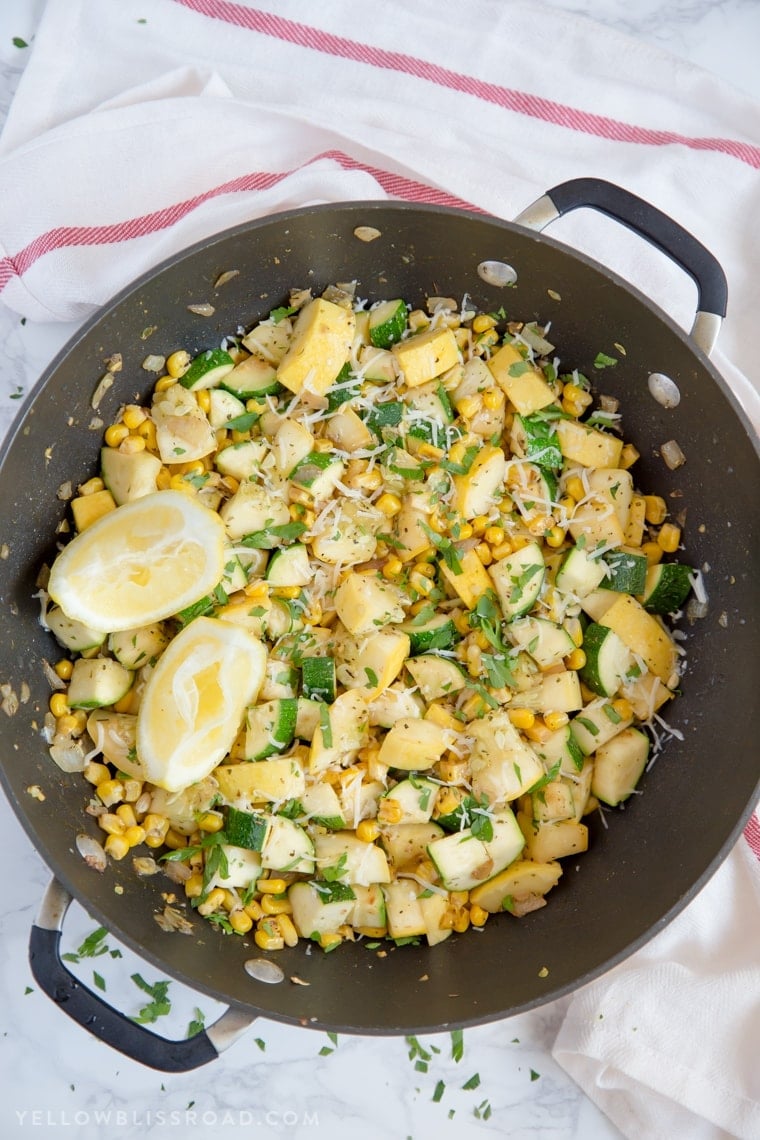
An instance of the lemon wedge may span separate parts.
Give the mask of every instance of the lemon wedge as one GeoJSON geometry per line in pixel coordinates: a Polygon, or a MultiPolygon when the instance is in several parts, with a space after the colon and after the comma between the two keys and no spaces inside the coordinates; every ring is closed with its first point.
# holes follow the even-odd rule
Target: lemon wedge
{"type": "Polygon", "coordinates": [[[82,622],[95,631],[110,633],[138,627],[169,617],[202,598],[216,586],[223,575],[225,554],[225,528],[219,516],[183,492],[168,490],[156,492],[118,506],[75,537],[60,553],[51,567],[48,591],[69,619],[82,622]]]}
{"type": "Polygon", "coordinates": [[[243,627],[212,618],[198,617],[177,635],[160,658],[144,690],[137,717],[136,749],[138,761],[148,781],[171,792],[178,792],[207,776],[229,751],[240,729],[246,706],[255,701],[265,676],[267,656],[266,648],[260,640],[243,627]]]}

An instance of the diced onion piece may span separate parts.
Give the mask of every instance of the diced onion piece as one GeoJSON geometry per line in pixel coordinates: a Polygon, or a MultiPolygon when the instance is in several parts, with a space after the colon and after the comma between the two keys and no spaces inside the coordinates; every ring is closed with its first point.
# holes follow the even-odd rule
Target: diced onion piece
{"type": "Polygon", "coordinates": [[[666,465],[670,470],[675,470],[686,462],[686,458],[678,443],[674,440],[670,440],[661,446],[660,451],[663,459],[666,465]]]}
{"type": "Polygon", "coordinates": [[[165,364],[165,357],[157,354],[149,354],[143,361],[141,367],[146,371],[154,373],[159,373],[163,371],[165,364]]]}
{"type": "Polygon", "coordinates": [[[103,847],[96,839],[85,833],[79,833],[76,838],[76,843],[77,851],[91,869],[101,872],[105,871],[107,864],[107,857],[103,847]]]}

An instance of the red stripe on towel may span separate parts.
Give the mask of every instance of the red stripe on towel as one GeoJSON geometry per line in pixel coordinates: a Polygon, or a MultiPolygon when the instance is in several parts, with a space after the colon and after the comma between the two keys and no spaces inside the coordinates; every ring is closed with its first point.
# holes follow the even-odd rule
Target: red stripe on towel
{"type": "Polygon", "coordinates": [[[40,235],[12,257],[8,256],[0,260],[0,293],[14,276],[22,276],[40,257],[64,248],[115,244],[155,233],[173,225],[208,201],[226,194],[262,191],[271,188],[292,174],[325,159],[335,162],[344,170],[359,170],[370,174],[388,194],[395,198],[429,204],[481,211],[470,203],[446,192],[384,169],[359,162],[340,151],[332,150],[316,155],[291,170],[279,172],[258,171],[243,175],[210,188],[199,194],[152,212],[107,225],[93,226],[57,227],[40,235]]]}
{"type": "Polygon", "coordinates": [[[744,836],[750,848],[757,858],[760,860],[760,821],[757,814],[753,814],[744,831],[744,836]]]}
{"type": "Polygon", "coordinates": [[[174,0],[180,4],[206,17],[240,27],[304,48],[378,68],[406,74],[425,81],[502,107],[507,110],[552,124],[613,141],[653,146],[682,145],[690,149],[723,153],[755,168],[760,168],[760,148],[736,140],[717,137],[692,137],[668,130],[645,127],[589,112],[526,92],[484,81],[408,54],[389,50],[333,34],[312,26],[223,0],[174,0]]]}

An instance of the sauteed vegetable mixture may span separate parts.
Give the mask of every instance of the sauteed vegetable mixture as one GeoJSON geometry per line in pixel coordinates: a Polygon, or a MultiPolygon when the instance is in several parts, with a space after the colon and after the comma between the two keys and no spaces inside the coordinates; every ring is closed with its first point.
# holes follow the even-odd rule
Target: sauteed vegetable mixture
{"type": "MultiPolygon", "coordinates": [[[[311,938],[326,950],[360,936],[435,944],[504,910],[521,917],[542,906],[562,875],[562,860],[587,850],[589,812],[621,804],[633,793],[667,726],[658,712],[678,687],[681,653],[664,619],[682,605],[697,579],[691,569],[673,560],[681,538],[662,498],[638,492],[631,473],[638,452],[622,439],[616,401],[602,397],[595,407],[587,377],[563,370],[547,329],[435,296],[415,310],[403,298],[363,304],[350,286],[332,286],[319,298],[302,289],[255,326],[192,358],[181,348],[145,364],[163,371],[145,405],[127,405],[105,433],[99,476],[82,484],[70,505],[75,535],[55,559],[44,587],[44,619],[67,654],[56,663],[48,724],[53,759],[91,784],[89,811],[102,831],[101,861],[83,844],[95,866],[131,857],[139,874],[167,871],[200,916],[271,951],[311,938]]],[[[616,362],[600,353],[597,369],[616,362]]]]}

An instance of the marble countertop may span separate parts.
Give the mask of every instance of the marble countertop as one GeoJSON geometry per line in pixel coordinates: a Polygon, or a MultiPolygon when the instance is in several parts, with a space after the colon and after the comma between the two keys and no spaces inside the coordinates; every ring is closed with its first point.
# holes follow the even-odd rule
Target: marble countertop
{"type": "MultiPolygon", "coordinates": [[[[464,1031],[464,1057],[455,1060],[449,1033],[423,1038],[420,1055],[405,1038],[337,1037],[262,1020],[210,1066],[188,1075],[163,1075],[121,1057],[76,1026],[40,992],[30,974],[27,958],[28,934],[49,876],[4,798],[0,797],[0,831],[6,874],[0,904],[0,1134],[4,1137],[31,1135],[50,1129],[81,1138],[102,1136],[264,1136],[400,1138],[508,1136],[514,1140],[612,1140],[620,1134],[552,1059],[550,1051],[566,1007],[566,999],[492,1025],[464,1031]]],[[[760,6],[753,0],[672,0],[666,5],[654,0],[549,0],[549,6],[584,15],[711,70],[760,101],[760,73],[755,64],[760,36],[760,6]]],[[[9,427],[21,397],[74,330],[74,326],[30,324],[0,305],[0,336],[4,353],[0,369],[0,435],[9,427]]],[[[4,0],[0,14],[0,120],[5,115],[24,65],[25,43],[31,43],[44,0],[4,0]]],[[[89,985],[95,972],[124,1011],[134,1014],[143,1002],[128,976],[140,970],[153,982],[155,972],[123,949],[123,959],[106,952],[82,965],[89,985]]],[[[172,981],[172,1011],[161,1032],[181,1037],[200,1009],[208,1025],[222,1012],[222,1007],[172,981]]],[[[76,948],[96,924],[74,903],[63,936],[68,949],[76,948]]],[[[119,950],[115,939],[107,938],[108,950],[119,950]]]]}

